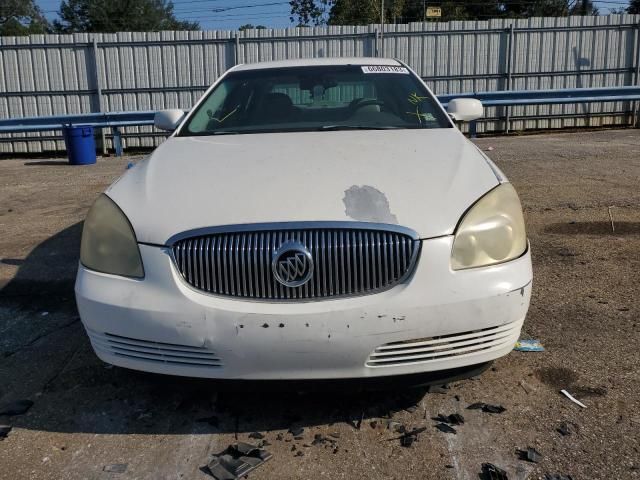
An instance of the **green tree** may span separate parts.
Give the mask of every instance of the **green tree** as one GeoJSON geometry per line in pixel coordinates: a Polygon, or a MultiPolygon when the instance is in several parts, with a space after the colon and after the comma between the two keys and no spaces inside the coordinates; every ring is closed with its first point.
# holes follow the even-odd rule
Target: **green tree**
{"type": "Polygon", "coordinates": [[[267,27],[260,25],[255,26],[252,24],[243,24],[245,25],[241,25],[238,29],[240,31],[250,30],[253,29],[257,29],[261,30],[262,29],[266,29],[267,27]]]}
{"type": "Polygon", "coordinates": [[[200,25],[196,22],[178,20],[173,11],[173,2],[165,0],[63,0],[59,12],[60,20],[54,21],[54,27],[57,32],[64,33],[89,32],[104,32],[108,33],[132,31],[194,30],[198,30],[200,25]]]}
{"type": "Polygon", "coordinates": [[[0,36],[6,36],[25,35],[42,33],[46,33],[50,28],[49,24],[39,8],[34,2],[34,0],[0,0],[0,36]]]}
{"type": "Polygon", "coordinates": [[[523,2],[519,0],[506,0],[504,3],[504,12],[505,16],[513,18],[544,17],[542,16],[566,16],[569,14],[570,4],[565,0],[540,0],[533,2],[523,2]]]}
{"type": "MultiPolygon", "coordinates": [[[[425,5],[441,7],[442,14],[441,21],[460,20],[485,20],[491,18],[525,18],[537,16],[597,15],[598,11],[592,0],[482,0],[427,0],[385,0],[385,22],[390,23],[403,23],[424,20],[425,5]]],[[[317,24],[352,25],[363,25],[376,23],[380,21],[381,0],[291,0],[291,20],[301,25],[317,24]]],[[[637,4],[640,0],[631,0],[637,4]]]]}
{"type": "Polygon", "coordinates": [[[311,24],[318,25],[327,23],[327,19],[326,15],[328,11],[335,2],[340,0],[290,0],[291,14],[290,18],[291,22],[296,22],[300,26],[307,26],[311,24]]]}
{"type": "Polygon", "coordinates": [[[628,8],[627,9],[627,13],[632,14],[640,14],[640,0],[631,0],[628,8]]]}
{"type": "Polygon", "coordinates": [[[577,0],[574,2],[570,2],[569,11],[569,15],[584,15],[582,16],[591,15],[598,15],[599,11],[592,0],[577,0]]]}

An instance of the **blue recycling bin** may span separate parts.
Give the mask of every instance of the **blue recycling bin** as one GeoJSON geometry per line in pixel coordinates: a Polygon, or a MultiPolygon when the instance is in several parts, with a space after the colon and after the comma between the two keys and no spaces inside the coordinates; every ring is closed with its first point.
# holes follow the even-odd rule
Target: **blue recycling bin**
{"type": "Polygon", "coordinates": [[[96,163],[96,145],[94,135],[94,130],[92,126],[72,125],[65,125],[62,130],[70,165],[87,165],[96,163]]]}

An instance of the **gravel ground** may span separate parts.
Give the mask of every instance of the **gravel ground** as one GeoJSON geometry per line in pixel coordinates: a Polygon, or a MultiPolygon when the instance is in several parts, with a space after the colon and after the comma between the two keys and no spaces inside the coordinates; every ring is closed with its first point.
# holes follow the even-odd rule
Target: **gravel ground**
{"type": "Polygon", "coordinates": [[[262,432],[274,457],[249,478],[448,479],[477,479],[483,462],[492,462],[508,471],[510,479],[543,478],[545,473],[564,473],[578,479],[640,479],[640,382],[638,345],[640,337],[640,130],[619,130],[520,137],[484,138],[477,141],[506,173],[521,194],[533,253],[535,279],[532,302],[522,337],[540,339],[548,351],[541,353],[512,352],[478,378],[454,383],[441,393],[420,389],[359,395],[344,393],[216,393],[210,382],[145,374],[106,366],[95,357],[78,319],[72,294],[82,220],[93,199],[136,157],[100,159],[96,166],[70,167],[58,160],[0,160],[0,404],[19,399],[32,399],[34,406],[26,414],[0,418],[0,423],[14,427],[0,445],[0,479],[207,479],[202,469],[211,453],[219,452],[236,439],[247,440],[252,432],[262,432]],[[393,429],[387,429],[389,419],[409,427],[427,427],[410,448],[400,446],[393,429]],[[433,415],[463,413],[465,420],[455,435],[434,429],[433,415]],[[501,404],[507,409],[499,415],[465,408],[474,401],[501,404]],[[544,456],[538,464],[519,460],[515,449],[533,447],[544,456]],[[564,387],[588,407],[583,410],[558,393],[564,387]],[[286,431],[293,426],[305,427],[300,440],[286,431]],[[124,464],[122,473],[104,471],[113,464],[124,464]],[[566,421],[571,433],[563,437],[557,430],[566,421]],[[312,446],[316,433],[331,440],[312,446]]]}

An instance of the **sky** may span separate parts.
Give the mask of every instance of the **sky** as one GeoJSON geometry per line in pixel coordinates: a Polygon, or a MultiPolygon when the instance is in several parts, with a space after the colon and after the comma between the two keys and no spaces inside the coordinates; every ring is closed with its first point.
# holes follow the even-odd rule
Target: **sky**
{"type": "MultiPolygon", "coordinates": [[[[262,25],[272,28],[281,28],[293,26],[289,19],[290,8],[288,0],[173,0],[175,13],[178,18],[199,22],[202,30],[236,30],[239,26],[249,23],[255,25],[262,25]]],[[[46,17],[52,20],[56,18],[62,0],[36,0],[36,2],[45,13],[46,17]]],[[[607,0],[595,2],[602,14],[608,13],[610,8],[623,7],[628,4],[627,0],[607,0]]]]}

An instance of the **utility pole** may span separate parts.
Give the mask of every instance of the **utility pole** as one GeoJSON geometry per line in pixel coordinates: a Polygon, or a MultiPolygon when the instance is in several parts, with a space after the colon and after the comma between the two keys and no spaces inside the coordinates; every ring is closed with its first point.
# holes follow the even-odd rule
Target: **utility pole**
{"type": "Polygon", "coordinates": [[[380,50],[383,58],[385,56],[384,41],[384,0],[381,0],[381,7],[380,28],[380,38],[381,48],[380,50]]]}

